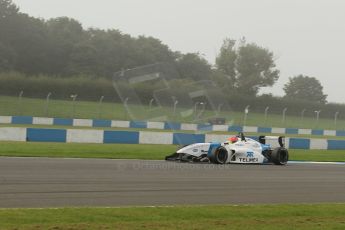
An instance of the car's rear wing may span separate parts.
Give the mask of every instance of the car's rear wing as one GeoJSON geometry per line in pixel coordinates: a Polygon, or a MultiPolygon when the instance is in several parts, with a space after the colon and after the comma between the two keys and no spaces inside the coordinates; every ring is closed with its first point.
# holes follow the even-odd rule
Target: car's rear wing
{"type": "Polygon", "coordinates": [[[285,145],[285,137],[283,136],[259,136],[259,142],[262,144],[268,144],[272,146],[273,147],[278,147],[278,143],[280,147],[284,147],[285,145]]]}

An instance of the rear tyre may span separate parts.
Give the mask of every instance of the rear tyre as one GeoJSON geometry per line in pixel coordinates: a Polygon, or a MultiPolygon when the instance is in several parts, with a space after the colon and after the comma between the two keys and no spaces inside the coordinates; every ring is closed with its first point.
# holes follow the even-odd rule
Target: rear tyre
{"type": "Polygon", "coordinates": [[[279,148],[275,148],[272,152],[271,157],[272,162],[277,165],[286,165],[288,161],[289,156],[288,154],[288,150],[282,147],[277,147],[279,148]]]}
{"type": "Polygon", "coordinates": [[[225,164],[227,162],[228,156],[228,152],[224,147],[220,146],[220,147],[212,149],[212,150],[209,156],[208,156],[211,162],[217,164],[225,164]]]}

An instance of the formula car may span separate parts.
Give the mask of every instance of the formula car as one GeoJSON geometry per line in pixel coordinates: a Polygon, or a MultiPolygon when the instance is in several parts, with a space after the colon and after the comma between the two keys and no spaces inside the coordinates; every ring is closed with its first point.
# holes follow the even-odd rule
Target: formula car
{"type": "Polygon", "coordinates": [[[190,162],[199,162],[221,164],[231,163],[250,164],[265,164],[286,165],[289,157],[288,150],[284,147],[285,143],[285,139],[282,135],[278,137],[274,136],[260,136],[254,139],[247,137],[246,138],[242,132],[236,136],[232,136],[222,143],[197,143],[188,145],[181,148],[171,155],[166,156],[165,160],[169,161],[190,162]]]}

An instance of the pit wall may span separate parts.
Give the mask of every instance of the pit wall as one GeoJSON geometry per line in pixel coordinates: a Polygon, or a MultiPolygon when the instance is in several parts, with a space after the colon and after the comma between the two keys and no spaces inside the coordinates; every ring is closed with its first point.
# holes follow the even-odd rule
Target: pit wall
{"type": "Polygon", "coordinates": [[[176,131],[180,130],[189,131],[213,131],[234,132],[255,133],[278,134],[308,135],[329,136],[345,136],[345,130],[334,130],[312,129],[286,128],[272,127],[241,126],[221,125],[199,124],[182,123],[164,122],[129,121],[111,120],[87,119],[77,119],[55,118],[36,117],[26,116],[0,116],[0,124],[14,124],[37,125],[73,126],[82,127],[112,127],[127,128],[171,130],[176,131]]]}
{"type": "MultiPolygon", "coordinates": [[[[183,145],[200,142],[221,142],[227,139],[229,135],[209,134],[193,134],[183,133],[161,132],[137,131],[123,131],[76,129],[51,129],[29,128],[7,127],[2,127],[0,130],[0,141],[38,142],[50,142],[73,143],[101,143],[108,144],[112,143],[133,144],[168,144],[183,145]]],[[[333,140],[310,138],[285,138],[285,146],[291,149],[316,149],[339,150],[345,150],[345,140],[333,140]]],[[[250,137],[256,139],[258,137],[250,137]]]]}

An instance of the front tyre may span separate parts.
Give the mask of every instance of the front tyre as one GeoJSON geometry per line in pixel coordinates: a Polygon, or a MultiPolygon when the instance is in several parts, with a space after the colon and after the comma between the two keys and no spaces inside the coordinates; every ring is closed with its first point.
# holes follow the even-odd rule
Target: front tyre
{"type": "Polygon", "coordinates": [[[277,165],[286,165],[288,161],[289,156],[288,154],[288,150],[282,147],[277,147],[279,148],[275,148],[272,152],[271,157],[272,162],[277,165]]]}
{"type": "Polygon", "coordinates": [[[217,164],[225,164],[227,162],[228,156],[228,152],[224,147],[220,146],[220,147],[212,149],[212,150],[209,156],[208,156],[211,162],[217,164]]]}

